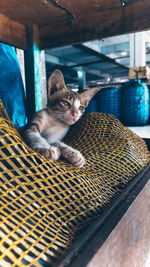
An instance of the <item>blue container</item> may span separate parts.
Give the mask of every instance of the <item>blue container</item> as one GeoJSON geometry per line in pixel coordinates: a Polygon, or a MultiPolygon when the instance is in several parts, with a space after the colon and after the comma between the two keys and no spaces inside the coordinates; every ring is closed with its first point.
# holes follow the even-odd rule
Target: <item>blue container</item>
{"type": "Polygon", "coordinates": [[[98,99],[98,111],[100,112],[114,115],[116,118],[121,119],[121,88],[119,87],[107,87],[109,88],[104,88],[99,92],[98,99]]]}
{"type": "Polygon", "coordinates": [[[97,98],[96,97],[92,99],[89,103],[85,111],[86,113],[93,112],[97,112],[98,111],[97,108],[97,98]]]}
{"type": "Polygon", "coordinates": [[[123,84],[122,89],[122,120],[124,124],[125,125],[132,126],[136,126],[145,125],[148,123],[149,115],[149,94],[148,87],[139,79],[135,79],[137,80],[131,80],[123,84]]]}

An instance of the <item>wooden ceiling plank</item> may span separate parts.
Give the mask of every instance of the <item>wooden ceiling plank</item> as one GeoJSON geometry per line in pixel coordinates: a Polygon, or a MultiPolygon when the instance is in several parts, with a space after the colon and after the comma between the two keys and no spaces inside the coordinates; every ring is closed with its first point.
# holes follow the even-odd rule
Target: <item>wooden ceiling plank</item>
{"type": "Polygon", "coordinates": [[[26,30],[26,29],[25,25],[19,23],[13,20],[2,14],[0,14],[0,41],[10,45],[12,45],[19,48],[24,49],[27,47],[26,30]]]}
{"type": "Polygon", "coordinates": [[[5,0],[0,0],[0,13],[1,13],[23,24],[36,24],[40,26],[45,25],[51,24],[51,22],[60,23],[69,23],[76,18],[83,16],[90,13],[97,13],[104,10],[109,9],[116,8],[120,5],[120,1],[116,0],[106,0],[108,1],[103,0],[99,1],[100,0],[70,0],[72,1],[64,0],[21,0],[23,1],[17,0],[11,0],[3,1],[5,0]]]}
{"type": "Polygon", "coordinates": [[[44,25],[51,24],[52,21],[56,23],[59,23],[65,20],[66,14],[65,10],[62,9],[58,6],[52,3],[56,1],[48,0],[21,0],[23,1],[17,0],[11,0],[3,1],[5,0],[0,0],[0,13],[4,14],[10,18],[15,20],[23,24],[30,25],[44,25]]]}
{"type": "MultiPolygon", "coordinates": [[[[106,0],[108,1],[102,0],[82,0],[75,0],[71,1],[65,0],[57,0],[57,4],[71,13],[73,17],[82,17],[86,14],[90,14],[94,13],[95,14],[101,12],[105,10],[112,9],[116,9],[120,7],[121,6],[121,2],[117,0],[106,0]]],[[[138,0],[133,0],[136,1],[140,1],[138,0]]]]}
{"type": "Polygon", "coordinates": [[[129,1],[127,5],[118,7],[117,8],[109,9],[95,13],[89,14],[85,14],[81,17],[77,18],[74,18],[71,25],[65,23],[60,25],[55,24],[51,23],[51,25],[43,26],[39,28],[40,36],[40,48],[42,49],[56,47],[61,46],[78,43],[85,41],[88,41],[96,39],[100,39],[112,36],[133,32],[138,31],[146,30],[150,29],[150,23],[149,19],[150,9],[150,4],[149,0],[134,0],[133,2],[129,1]]]}

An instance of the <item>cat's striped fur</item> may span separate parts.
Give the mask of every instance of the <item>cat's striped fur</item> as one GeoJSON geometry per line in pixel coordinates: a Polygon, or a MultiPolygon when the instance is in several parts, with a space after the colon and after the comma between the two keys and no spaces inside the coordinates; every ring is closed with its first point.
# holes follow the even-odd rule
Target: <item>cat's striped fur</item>
{"type": "Polygon", "coordinates": [[[60,70],[55,70],[50,77],[48,81],[48,101],[47,108],[40,111],[36,113],[31,121],[25,128],[23,132],[23,136],[27,144],[33,149],[38,152],[42,154],[47,158],[54,160],[58,160],[61,156],[66,159],[74,165],[78,167],[82,167],[86,161],[80,152],[65,144],[61,141],[69,130],[70,125],[74,124],[82,115],[91,98],[94,96],[99,89],[98,88],[94,88],[87,90],[80,94],[79,94],[68,89],[65,84],[63,76],[60,70]]]}

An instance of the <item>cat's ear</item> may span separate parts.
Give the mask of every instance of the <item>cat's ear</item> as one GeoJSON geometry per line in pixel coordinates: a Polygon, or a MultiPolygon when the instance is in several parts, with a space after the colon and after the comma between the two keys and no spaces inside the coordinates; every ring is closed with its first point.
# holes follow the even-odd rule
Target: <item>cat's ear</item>
{"type": "Polygon", "coordinates": [[[80,94],[81,100],[84,104],[86,108],[89,102],[92,98],[100,89],[96,87],[97,88],[94,88],[88,89],[83,92],[80,94]]]}
{"type": "Polygon", "coordinates": [[[50,96],[58,91],[62,90],[63,89],[67,89],[65,83],[63,75],[61,71],[57,69],[56,70],[55,69],[49,78],[48,81],[48,97],[50,97],[50,96]]]}

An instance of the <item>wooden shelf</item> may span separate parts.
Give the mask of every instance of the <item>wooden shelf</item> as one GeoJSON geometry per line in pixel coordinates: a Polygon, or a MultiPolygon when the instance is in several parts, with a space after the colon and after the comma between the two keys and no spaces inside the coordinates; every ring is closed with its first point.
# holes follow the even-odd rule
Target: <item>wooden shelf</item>
{"type": "Polygon", "coordinates": [[[59,1],[51,0],[8,0],[6,1],[0,0],[0,41],[10,44],[23,49],[27,48],[29,43],[28,26],[37,25],[39,33],[39,48],[42,49],[77,43],[121,34],[126,33],[145,30],[150,28],[149,19],[150,9],[149,0],[120,1],[116,0],[101,1],[93,0],[73,0],[69,1],[65,0],[57,0],[59,1]]]}

